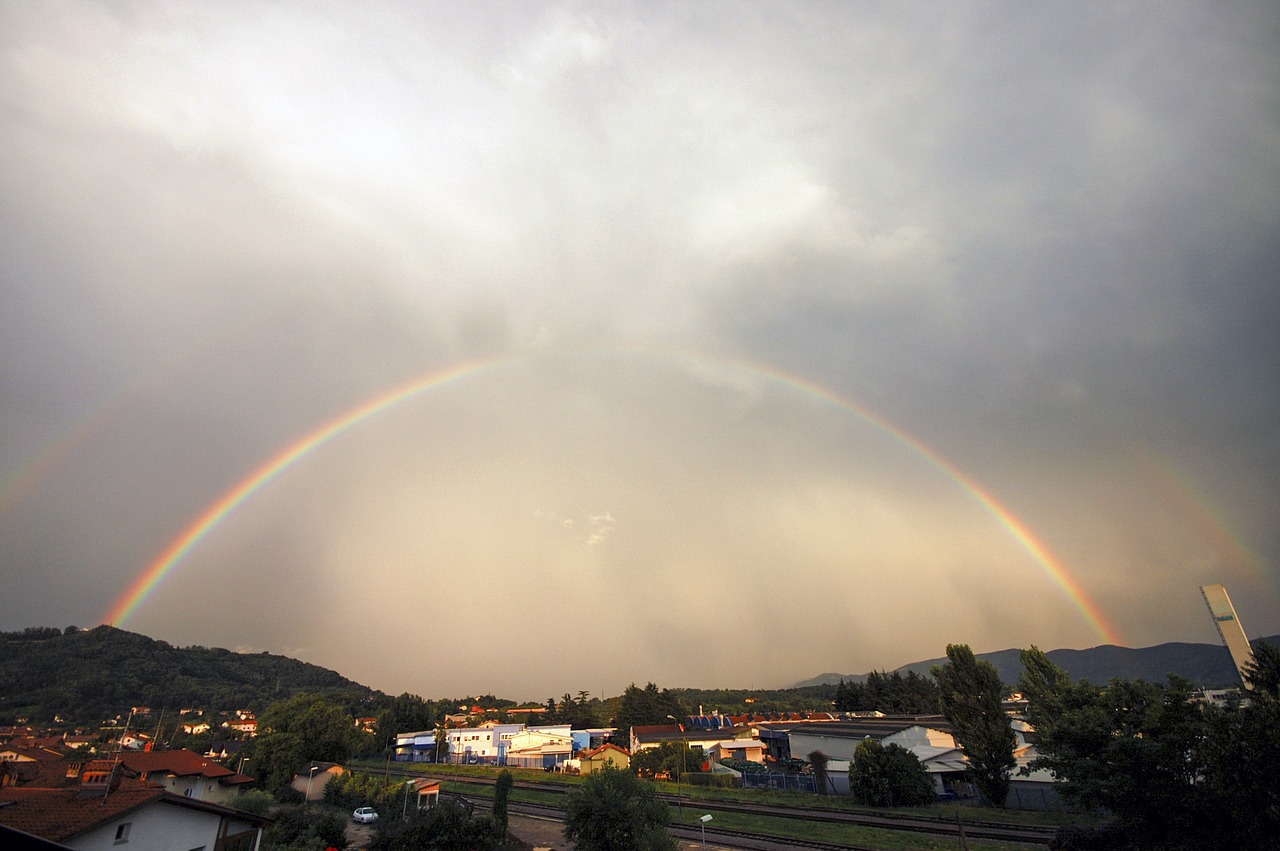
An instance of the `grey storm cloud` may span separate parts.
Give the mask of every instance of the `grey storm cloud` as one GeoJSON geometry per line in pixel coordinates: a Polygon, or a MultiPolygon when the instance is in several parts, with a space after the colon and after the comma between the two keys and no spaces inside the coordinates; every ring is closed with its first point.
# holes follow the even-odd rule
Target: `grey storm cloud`
{"type": "Polygon", "coordinates": [[[173,643],[289,651],[390,692],[491,692],[531,698],[578,688],[615,693],[628,683],[782,686],[824,670],[861,671],[938,655],[949,640],[989,649],[1215,639],[1195,586],[1224,581],[1256,635],[1278,627],[1280,271],[1280,19],[1273,4],[590,4],[80,3],[0,5],[0,562],[9,580],[0,627],[98,623],[181,535],[260,472],[271,472],[209,525],[122,623],[173,643]],[[427,633],[437,651],[426,658],[412,648],[427,633]]]}

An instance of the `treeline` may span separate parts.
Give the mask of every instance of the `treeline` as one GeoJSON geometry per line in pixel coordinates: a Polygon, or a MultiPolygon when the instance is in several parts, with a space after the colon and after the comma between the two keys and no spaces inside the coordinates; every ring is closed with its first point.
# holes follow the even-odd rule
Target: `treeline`
{"type": "Polygon", "coordinates": [[[878,711],[888,714],[934,714],[940,711],[938,684],[932,676],[926,677],[910,670],[904,675],[898,671],[891,672],[872,671],[863,682],[841,682],[834,688],[834,709],[844,712],[865,712],[878,711]]]}
{"type": "Polygon", "coordinates": [[[0,633],[0,722],[13,723],[17,717],[27,717],[34,723],[50,723],[58,716],[71,723],[97,721],[129,712],[130,707],[143,705],[176,713],[179,708],[262,710],[271,703],[302,692],[331,691],[345,695],[353,704],[374,699],[379,693],[324,668],[279,655],[234,653],[226,649],[198,647],[177,648],[165,642],[105,625],[90,630],[42,628],[0,633]]]}

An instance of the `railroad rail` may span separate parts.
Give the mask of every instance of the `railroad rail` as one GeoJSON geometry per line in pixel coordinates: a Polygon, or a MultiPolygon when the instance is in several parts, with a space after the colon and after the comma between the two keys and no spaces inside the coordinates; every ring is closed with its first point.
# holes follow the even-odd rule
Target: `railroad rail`
{"type": "MultiPolygon", "coordinates": [[[[734,813],[920,833],[948,837],[1049,845],[1056,834],[1055,828],[1035,826],[1003,825],[986,822],[962,823],[941,818],[796,807],[759,803],[686,798],[672,793],[659,793],[659,797],[672,806],[696,809],[700,811],[734,813]]],[[[492,786],[497,778],[412,771],[392,768],[390,772],[402,776],[423,776],[465,784],[492,786]]],[[[565,794],[574,787],[561,783],[517,780],[516,787],[526,790],[565,794]]],[[[807,847],[851,848],[856,846],[819,844],[807,847]]],[[[738,833],[717,828],[716,834],[738,833]]],[[[535,805],[554,809],[553,805],[535,805]]],[[[787,838],[788,843],[800,842],[787,838]]]]}

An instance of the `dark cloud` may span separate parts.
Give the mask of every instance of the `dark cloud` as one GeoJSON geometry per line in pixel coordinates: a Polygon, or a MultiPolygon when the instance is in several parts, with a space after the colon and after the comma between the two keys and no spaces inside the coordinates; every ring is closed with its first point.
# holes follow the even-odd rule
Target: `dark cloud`
{"type": "Polygon", "coordinates": [[[1270,5],[858,7],[813,4],[748,10],[403,6],[139,4],[5,9],[0,29],[0,562],[15,589],[0,606],[0,627],[93,622],[159,552],[222,496],[323,425],[445,369],[460,372],[346,428],[256,489],[189,552],[126,625],[174,642],[292,652],[384,689],[434,694],[485,690],[534,698],[578,687],[615,693],[631,681],[760,686],[935,657],[946,643],[1088,647],[1102,639],[1059,575],[1016,537],[1034,533],[1129,644],[1214,639],[1195,586],[1225,581],[1252,632],[1280,624],[1277,451],[1280,188],[1276,15],[1270,5]],[[450,649],[415,664],[356,648],[408,646],[426,625],[450,649]],[[562,645],[587,629],[592,636],[569,671],[562,645]],[[621,601],[604,623],[582,620],[602,601],[621,601]]]}

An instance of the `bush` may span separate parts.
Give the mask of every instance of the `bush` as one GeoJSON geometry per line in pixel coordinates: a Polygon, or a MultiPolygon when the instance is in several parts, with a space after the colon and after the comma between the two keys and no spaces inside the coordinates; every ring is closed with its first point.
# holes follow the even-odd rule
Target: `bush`
{"type": "Polygon", "coordinates": [[[226,804],[232,808],[260,816],[265,816],[269,814],[274,798],[263,790],[250,790],[238,794],[231,798],[226,804]]]}
{"type": "Polygon", "coordinates": [[[305,803],[305,794],[288,785],[285,785],[278,788],[274,791],[273,796],[276,802],[285,805],[297,805],[305,803]]]}
{"type": "Polygon", "coordinates": [[[501,848],[506,838],[500,835],[492,818],[488,817],[474,818],[457,801],[445,800],[433,809],[413,812],[407,821],[396,819],[379,822],[376,836],[370,846],[371,851],[452,851],[456,849],[468,849],[472,851],[484,851],[501,848]]]}
{"type": "Polygon", "coordinates": [[[902,806],[917,806],[935,802],[936,796],[933,785],[917,757],[908,750],[896,744],[885,746],[871,739],[866,739],[856,748],[854,760],[849,769],[850,793],[859,804],[879,807],[902,806]]]}
{"type": "Polygon", "coordinates": [[[678,846],[665,830],[670,818],[668,805],[658,798],[652,786],[630,772],[606,768],[587,777],[580,786],[566,795],[564,836],[580,851],[674,851],[678,846]]]}

